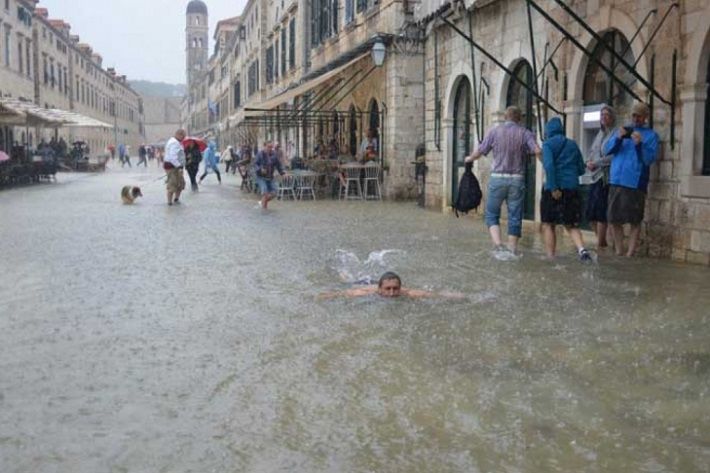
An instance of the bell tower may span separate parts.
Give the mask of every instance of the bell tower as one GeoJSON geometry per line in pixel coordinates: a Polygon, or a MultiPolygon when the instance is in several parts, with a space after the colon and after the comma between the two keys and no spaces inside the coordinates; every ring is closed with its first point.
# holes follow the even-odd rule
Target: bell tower
{"type": "Polygon", "coordinates": [[[193,0],[188,3],[186,11],[186,78],[189,91],[195,77],[206,69],[208,58],[208,9],[204,2],[200,0],[193,0]]]}

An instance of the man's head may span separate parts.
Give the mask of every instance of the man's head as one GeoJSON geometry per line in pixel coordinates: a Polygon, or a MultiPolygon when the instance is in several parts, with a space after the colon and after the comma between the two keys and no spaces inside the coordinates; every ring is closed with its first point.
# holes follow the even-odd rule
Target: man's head
{"type": "Polygon", "coordinates": [[[175,133],[175,137],[178,141],[182,141],[186,137],[186,133],[184,129],[178,129],[175,133]]]}
{"type": "Polygon", "coordinates": [[[645,103],[638,102],[633,105],[631,114],[634,126],[644,126],[646,122],[649,115],[649,108],[645,103]]]}
{"type": "Polygon", "coordinates": [[[267,152],[269,152],[269,153],[273,151],[273,143],[269,141],[264,143],[264,146],[267,152]]]}
{"type": "Polygon", "coordinates": [[[511,121],[517,123],[521,122],[522,115],[521,110],[516,106],[511,106],[506,109],[505,114],[505,120],[507,121],[511,121]]]}
{"type": "Polygon", "coordinates": [[[385,272],[380,278],[378,284],[378,294],[384,297],[396,297],[400,296],[401,292],[401,279],[396,273],[392,272],[385,272]]]}
{"type": "Polygon", "coordinates": [[[615,111],[612,107],[608,105],[604,105],[601,109],[600,114],[600,123],[603,128],[612,128],[616,120],[616,115],[615,111]]]}

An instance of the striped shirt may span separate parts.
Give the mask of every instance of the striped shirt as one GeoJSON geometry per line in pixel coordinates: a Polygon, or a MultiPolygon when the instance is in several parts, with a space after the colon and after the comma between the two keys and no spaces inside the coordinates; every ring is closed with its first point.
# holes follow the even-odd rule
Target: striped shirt
{"type": "Polygon", "coordinates": [[[525,157],[529,154],[534,153],[539,149],[534,133],[526,128],[514,122],[508,121],[490,130],[478,148],[479,152],[486,156],[492,149],[493,153],[493,160],[491,170],[492,173],[504,174],[523,175],[525,170],[525,157]]]}

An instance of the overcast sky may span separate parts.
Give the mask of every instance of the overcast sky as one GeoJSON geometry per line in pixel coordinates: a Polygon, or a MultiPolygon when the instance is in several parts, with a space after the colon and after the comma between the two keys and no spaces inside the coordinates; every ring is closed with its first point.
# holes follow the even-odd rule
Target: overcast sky
{"type": "MultiPolygon", "coordinates": [[[[78,34],[83,42],[90,44],[104,59],[103,67],[115,67],[118,73],[127,75],[130,80],[142,79],[174,83],[185,83],[185,11],[189,0],[98,0],[41,0],[39,6],[47,8],[51,19],[61,19],[71,24],[73,34],[78,34]]],[[[240,14],[247,0],[204,0],[209,9],[210,39],[210,55],[213,47],[212,38],[217,21],[240,14]]]]}

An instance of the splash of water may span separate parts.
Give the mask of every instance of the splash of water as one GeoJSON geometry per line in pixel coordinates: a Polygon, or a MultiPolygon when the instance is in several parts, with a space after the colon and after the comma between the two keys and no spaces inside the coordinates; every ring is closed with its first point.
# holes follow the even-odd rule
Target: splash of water
{"type": "Polygon", "coordinates": [[[336,272],[342,281],[347,283],[351,283],[365,282],[370,283],[377,281],[382,272],[392,269],[392,264],[387,255],[406,254],[406,251],[395,249],[385,249],[371,252],[363,262],[355,253],[346,250],[338,249],[335,253],[334,261],[331,265],[331,269],[336,272]]]}

